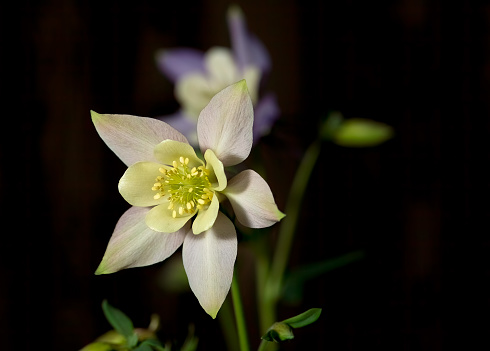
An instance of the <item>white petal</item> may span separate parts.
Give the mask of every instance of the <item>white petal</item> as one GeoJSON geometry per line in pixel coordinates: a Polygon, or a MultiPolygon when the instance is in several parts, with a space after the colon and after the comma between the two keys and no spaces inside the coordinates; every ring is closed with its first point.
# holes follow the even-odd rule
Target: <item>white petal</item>
{"type": "Polygon", "coordinates": [[[209,83],[208,79],[201,73],[193,73],[186,75],[175,84],[175,94],[176,98],[180,103],[184,111],[189,115],[197,118],[202,109],[208,104],[215,92],[209,83]]]}
{"type": "Polygon", "coordinates": [[[253,108],[252,104],[245,80],[243,80],[224,89],[214,96],[206,107],[201,112],[198,121],[198,137],[201,150],[203,155],[207,149],[211,149],[222,162],[224,166],[230,166],[238,164],[247,158],[251,150],[253,138],[252,130],[253,126],[253,108]]]}
{"type": "Polygon", "coordinates": [[[183,249],[183,262],[189,281],[190,287],[204,309],[211,317],[215,318],[230,289],[237,252],[237,239],[235,229],[232,223],[226,216],[219,212],[215,223],[212,228],[204,232],[199,235],[187,234],[184,240],[183,249]]]}
{"type": "Polygon", "coordinates": [[[219,91],[220,90],[229,85],[244,77],[239,77],[237,68],[230,50],[223,47],[213,47],[206,52],[204,60],[206,68],[210,75],[209,79],[211,86],[219,91]]]}
{"type": "Polygon", "coordinates": [[[238,220],[244,225],[253,228],[262,228],[270,226],[282,219],[285,215],[279,211],[275,202],[270,188],[265,180],[258,174],[251,170],[244,170],[228,181],[228,185],[223,193],[230,201],[234,210],[238,220]]]}
{"type": "Polygon", "coordinates": [[[92,120],[100,136],[113,152],[128,166],[140,161],[150,161],[157,162],[153,154],[155,146],[165,139],[169,139],[187,143],[187,139],[179,132],[164,122],[150,118],[125,115],[119,115],[99,114],[91,110],[92,120]]]}
{"type": "Polygon", "coordinates": [[[182,243],[186,234],[190,228],[189,224],[176,232],[172,233],[164,233],[156,232],[147,227],[145,223],[145,217],[150,208],[132,207],[121,216],[116,226],[101,263],[97,269],[96,274],[105,274],[112,273],[127,268],[147,266],[162,261],[174,253],[182,243]]]}

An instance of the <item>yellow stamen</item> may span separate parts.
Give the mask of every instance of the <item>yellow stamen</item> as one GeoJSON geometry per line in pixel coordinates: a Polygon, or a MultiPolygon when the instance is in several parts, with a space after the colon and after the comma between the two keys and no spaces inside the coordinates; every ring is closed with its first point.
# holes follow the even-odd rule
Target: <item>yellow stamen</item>
{"type": "Polygon", "coordinates": [[[151,189],[157,193],[153,196],[155,200],[165,197],[169,201],[168,208],[173,218],[179,216],[195,214],[196,210],[206,209],[209,205],[214,193],[211,189],[211,184],[208,178],[210,171],[203,166],[189,168],[188,166],[190,159],[184,156],[180,156],[171,162],[172,166],[168,168],[160,167],[159,170],[160,175],[156,176],[155,181],[151,189]]]}

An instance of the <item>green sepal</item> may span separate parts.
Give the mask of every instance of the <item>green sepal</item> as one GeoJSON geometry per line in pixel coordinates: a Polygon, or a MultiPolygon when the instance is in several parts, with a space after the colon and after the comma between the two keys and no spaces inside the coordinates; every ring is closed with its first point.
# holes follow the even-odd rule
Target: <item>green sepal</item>
{"type": "Polygon", "coordinates": [[[322,309],[318,308],[313,308],[301,314],[282,321],[282,323],[286,324],[292,328],[299,328],[313,323],[319,318],[322,311],[322,309]]]}
{"type": "Polygon", "coordinates": [[[134,329],[133,324],[130,318],[120,310],[112,306],[105,299],[102,303],[102,308],[106,318],[108,321],[119,334],[123,335],[126,339],[127,346],[131,348],[137,345],[138,339],[137,335],[134,333],[134,329]]]}

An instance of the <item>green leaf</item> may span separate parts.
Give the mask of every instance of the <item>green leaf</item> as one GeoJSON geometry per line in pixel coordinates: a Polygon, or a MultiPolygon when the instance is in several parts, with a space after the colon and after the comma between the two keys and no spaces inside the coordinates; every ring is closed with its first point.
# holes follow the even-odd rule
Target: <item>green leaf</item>
{"type": "Polygon", "coordinates": [[[142,343],[137,347],[132,350],[135,351],[153,351],[155,350],[151,346],[146,343],[142,343]]]}
{"type": "Polygon", "coordinates": [[[311,279],[313,279],[325,273],[342,267],[362,259],[365,257],[364,251],[354,251],[343,255],[300,267],[289,274],[285,279],[282,297],[283,301],[294,303],[298,302],[302,299],[303,289],[305,282],[311,279]]]}
{"type": "Polygon", "coordinates": [[[133,334],[127,337],[127,346],[131,348],[137,345],[138,342],[138,338],[137,334],[133,333],[133,334]]]}
{"type": "Polygon", "coordinates": [[[282,321],[282,323],[286,324],[293,328],[298,328],[303,327],[312,323],[316,321],[319,317],[321,313],[322,309],[318,308],[313,308],[301,314],[291,318],[282,321]]]}
{"type": "Polygon", "coordinates": [[[127,345],[130,347],[134,347],[138,342],[137,336],[134,332],[133,324],[129,317],[120,310],[112,306],[105,299],[102,304],[102,308],[107,320],[119,334],[123,335],[127,340],[127,345]]]}
{"type": "Polygon", "coordinates": [[[138,346],[139,347],[133,350],[134,351],[144,351],[148,349],[140,349],[140,347],[145,346],[151,347],[150,350],[162,351],[166,351],[167,349],[161,345],[161,343],[157,340],[152,339],[148,339],[144,341],[138,346]]]}

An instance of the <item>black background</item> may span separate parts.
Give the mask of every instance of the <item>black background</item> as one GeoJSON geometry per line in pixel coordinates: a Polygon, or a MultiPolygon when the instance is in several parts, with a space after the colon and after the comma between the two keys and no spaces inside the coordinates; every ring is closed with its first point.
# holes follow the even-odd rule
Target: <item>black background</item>
{"type": "MultiPolygon", "coordinates": [[[[376,1],[249,1],[241,3],[251,30],[266,44],[274,66],[267,87],[276,93],[283,114],[270,135],[260,142],[259,153],[266,163],[269,182],[281,210],[303,151],[315,137],[319,121],[331,110],[341,110],[345,117],[365,117],[388,123],[396,130],[395,139],[371,149],[348,149],[325,143],[304,200],[290,266],[316,262],[360,248],[367,254],[364,260],[310,281],[300,305],[281,305],[279,315],[283,319],[312,307],[324,308],[319,322],[296,332],[296,339],[284,346],[288,350],[303,350],[308,343],[317,350],[432,350],[488,348],[490,294],[489,283],[489,155],[490,5],[479,2],[422,0],[376,1]]],[[[163,339],[182,341],[189,323],[195,323],[201,351],[225,348],[219,325],[203,312],[192,293],[177,295],[159,289],[154,280],[163,264],[101,276],[94,276],[118,217],[128,208],[115,186],[126,168],[100,140],[90,120],[89,111],[154,116],[170,113],[177,109],[172,84],[155,69],[154,54],[157,49],[187,46],[205,50],[214,45],[230,45],[225,19],[227,1],[174,2],[149,0],[137,1],[19,1],[0,4],[0,160],[1,244],[0,329],[2,350],[77,350],[110,328],[99,306],[104,297],[131,316],[137,326],[146,326],[153,311],[162,317],[163,339]]],[[[259,333],[255,325],[251,271],[244,268],[242,285],[253,348],[257,346],[259,333]]],[[[248,251],[242,248],[237,261],[238,267],[247,267],[248,251]]]]}

